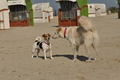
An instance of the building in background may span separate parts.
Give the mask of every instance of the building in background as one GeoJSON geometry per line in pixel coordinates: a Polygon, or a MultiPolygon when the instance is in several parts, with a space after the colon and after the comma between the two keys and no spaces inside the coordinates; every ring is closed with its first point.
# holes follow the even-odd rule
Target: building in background
{"type": "Polygon", "coordinates": [[[34,17],[34,21],[35,23],[39,23],[50,22],[50,19],[53,19],[53,8],[51,7],[50,6],[49,2],[45,3],[41,3],[33,4],[32,9],[33,7],[34,17]]]}
{"type": "Polygon", "coordinates": [[[88,4],[87,0],[56,0],[56,2],[60,4],[60,9],[58,11],[58,24],[59,22],[58,26],[65,26],[63,27],[71,26],[80,26],[79,22],[78,24],[78,18],[79,20],[80,16],[88,16],[88,8],[87,4],[88,4]]]}
{"type": "Polygon", "coordinates": [[[8,1],[8,5],[10,12],[10,25],[11,27],[22,26],[33,26],[34,25],[33,16],[32,4],[31,0],[6,0],[8,1]]]}
{"type": "Polygon", "coordinates": [[[107,15],[106,9],[106,5],[104,4],[94,3],[92,4],[88,4],[88,16],[91,17],[98,17],[107,15]]]}

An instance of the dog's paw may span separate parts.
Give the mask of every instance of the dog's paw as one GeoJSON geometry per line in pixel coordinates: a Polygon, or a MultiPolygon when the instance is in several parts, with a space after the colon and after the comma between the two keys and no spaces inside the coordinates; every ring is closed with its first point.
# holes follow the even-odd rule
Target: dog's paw
{"type": "Polygon", "coordinates": [[[76,62],[76,60],[73,60],[73,62],[76,62]]]}
{"type": "Polygon", "coordinates": [[[73,62],[76,62],[76,59],[73,59],[73,62]]]}
{"type": "Polygon", "coordinates": [[[52,60],[53,58],[54,57],[49,58],[52,60]]]}
{"type": "Polygon", "coordinates": [[[91,60],[89,59],[85,61],[87,62],[85,63],[91,63],[91,60]]]}
{"type": "Polygon", "coordinates": [[[95,61],[97,61],[97,58],[94,58],[95,61]]]}
{"type": "Polygon", "coordinates": [[[39,56],[35,57],[38,58],[39,58],[39,56]]]}
{"type": "Polygon", "coordinates": [[[44,58],[44,60],[47,60],[47,58],[44,58]]]}

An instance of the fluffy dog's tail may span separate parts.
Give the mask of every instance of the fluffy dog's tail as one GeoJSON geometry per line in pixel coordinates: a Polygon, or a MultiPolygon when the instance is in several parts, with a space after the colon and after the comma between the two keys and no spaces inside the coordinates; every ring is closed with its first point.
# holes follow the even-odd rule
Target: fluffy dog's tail
{"type": "Polygon", "coordinates": [[[41,41],[41,37],[39,36],[38,36],[35,41],[36,42],[41,41]]]}
{"type": "Polygon", "coordinates": [[[99,42],[99,38],[97,30],[96,30],[94,25],[91,20],[87,17],[85,16],[81,16],[83,17],[80,17],[78,21],[81,25],[86,31],[91,31],[93,34],[93,40],[94,40],[93,44],[94,46],[98,46],[99,42]]]}
{"type": "Polygon", "coordinates": [[[84,16],[80,17],[78,21],[84,29],[88,31],[89,30],[93,29],[94,28],[92,23],[90,19],[88,17],[84,16]]]}

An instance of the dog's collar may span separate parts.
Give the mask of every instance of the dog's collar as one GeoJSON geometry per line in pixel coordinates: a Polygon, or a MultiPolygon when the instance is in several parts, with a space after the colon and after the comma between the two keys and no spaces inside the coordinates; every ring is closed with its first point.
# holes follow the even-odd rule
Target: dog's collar
{"type": "Polygon", "coordinates": [[[67,28],[65,28],[64,33],[64,38],[66,38],[66,32],[67,28]]]}
{"type": "Polygon", "coordinates": [[[44,42],[45,44],[50,45],[50,43],[44,42]]]}

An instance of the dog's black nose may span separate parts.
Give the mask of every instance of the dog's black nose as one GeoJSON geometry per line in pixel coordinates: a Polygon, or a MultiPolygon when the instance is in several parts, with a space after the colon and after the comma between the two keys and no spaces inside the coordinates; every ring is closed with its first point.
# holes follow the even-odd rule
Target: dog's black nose
{"type": "Polygon", "coordinates": [[[55,37],[52,37],[52,39],[55,39],[55,37]]]}

